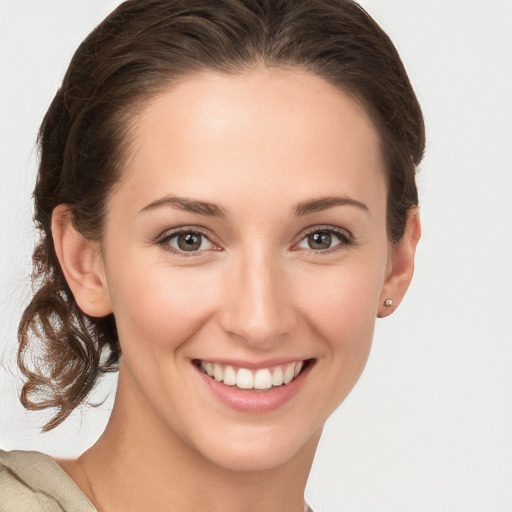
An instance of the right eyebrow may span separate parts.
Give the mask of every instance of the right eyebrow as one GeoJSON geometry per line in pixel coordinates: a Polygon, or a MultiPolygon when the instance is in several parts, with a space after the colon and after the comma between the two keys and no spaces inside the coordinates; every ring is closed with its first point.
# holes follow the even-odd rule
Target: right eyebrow
{"type": "Polygon", "coordinates": [[[167,195],[150,203],[140,210],[138,213],[140,213],[164,207],[168,207],[202,215],[220,217],[227,217],[227,211],[222,207],[213,203],[206,202],[198,200],[181,197],[171,195],[167,195]]]}

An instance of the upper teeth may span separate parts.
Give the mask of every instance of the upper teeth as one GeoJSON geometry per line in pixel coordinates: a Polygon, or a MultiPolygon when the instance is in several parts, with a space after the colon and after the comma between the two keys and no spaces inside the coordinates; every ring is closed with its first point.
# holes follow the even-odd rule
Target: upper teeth
{"type": "Polygon", "coordinates": [[[201,361],[200,366],[202,370],[217,381],[231,386],[235,385],[239,388],[244,389],[256,389],[260,390],[269,389],[274,386],[279,386],[290,383],[300,372],[303,366],[303,361],[289,363],[284,365],[269,368],[265,368],[254,371],[246,368],[239,368],[237,369],[230,365],[223,365],[209,362],[201,361]]]}

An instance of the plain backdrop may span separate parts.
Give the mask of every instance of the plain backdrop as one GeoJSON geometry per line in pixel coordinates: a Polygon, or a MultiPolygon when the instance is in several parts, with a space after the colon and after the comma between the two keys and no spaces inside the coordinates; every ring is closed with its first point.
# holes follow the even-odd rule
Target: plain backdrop
{"type": "MultiPolygon", "coordinates": [[[[425,113],[429,146],[419,177],[423,230],[414,281],[407,298],[391,318],[378,320],[372,355],[356,388],[327,423],[307,489],[307,496],[318,512],[512,512],[512,27],[512,2],[508,0],[365,0],[363,4],[391,36],[403,59],[425,113]]],[[[37,162],[35,143],[37,128],[61,80],[72,53],[89,31],[120,2],[111,0],[0,0],[0,448],[35,449],[59,456],[76,455],[96,440],[107,420],[115,388],[115,377],[105,380],[92,397],[98,401],[109,394],[101,408],[83,408],[52,433],[41,435],[39,429],[49,415],[24,412],[16,397],[21,384],[15,361],[17,321],[30,295],[30,256],[35,237],[31,222],[31,198],[37,162]]]]}

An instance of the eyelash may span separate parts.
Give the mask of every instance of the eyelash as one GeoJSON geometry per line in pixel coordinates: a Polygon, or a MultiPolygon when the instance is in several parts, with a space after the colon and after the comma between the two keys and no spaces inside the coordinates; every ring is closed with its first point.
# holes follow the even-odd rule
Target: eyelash
{"type": "Polygon", "coordinates": [[[308,229],[302,234],[300,239],[293,244],[294,247],[311,235],[317,233],[321,233],[333,235],[340,241],[331,248],[320,250],[309,249],[303,248],[307,253],[316,256],[324,256],[347,248],[351,246],[355,245],[355,240],[352,234],[348,230],[331,226],[315,226],[308,229]]]}
{"type": "MultiPolygon", "coordinates": [[[[294,248],[313,233],[321,233],[333,235],[340,241],[331,248],[318,250],[302,248],[306,253],[314,255],[327,255],[351,246],[355,244],[354,236],[347,230],[330,226],[315,226],[302,233],[300,239],[292,244],[292,250],[302,250],[294,248]]],[[[169,242],[180,235],[187,234],[198,235],[207,239],[217,252],[221,250],[211,239],[208,233],[196,227],[192,227],[188,228],[184,227],[173,231],[164,233],[155,239],[155,243],[163,248],[162,249],[182,257],[197,257],[204,254],[206,250],[186,251],[176,249],[169,245],[169,242]]]]}
{"type": "Polygon", "coordinates": [[[189,251],[185,251],[174,248],[168,244],[173,239],[179,237],[179,235],[186,234],[198,235],[208,240],[216,250],[221,250],[215,243],[211,241],[211,236],[206,232],[197,227],[189,228],[186,227],[167,232],[159,236],[154,242],[162,248],[162,249],[181,257],[197,257],[204,254],[205,250],[189,251]]]}

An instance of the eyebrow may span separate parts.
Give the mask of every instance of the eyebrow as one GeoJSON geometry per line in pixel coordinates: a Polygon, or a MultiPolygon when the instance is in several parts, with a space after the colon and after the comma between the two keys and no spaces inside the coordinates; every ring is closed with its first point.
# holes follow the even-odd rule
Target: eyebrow
{"type": "Polygon", "coordinates": [[[337,206],[343,206],[347,205],[356,207],[368,213],[369,213],[369,209],[367,205],[361,202],[346,196],[325,196],[306,201],[299,203],[295,206],[295,216],[303,216],[318,212],[337,206]]]}
{"type": "MultiPolygon", "coordinates": [[[[228,216],[227,211],[222,207],[213,203],[170,195],[168,195],[152,202],[140,210],[139,213],[149,211],[163,207],[170,207],[188,212],[204,215],[224,218],[228,216]]],[[[331,208],[337,206],[354,206],[366,212],[370,212],[368,206],[361,202],[346,196],[324,196],[295,204],[295,216],[304,216],[331,208]]]]}
{"type": "Polygon", "coordinates": [[[170,195],[168,195],[152,202],[143,208],[139,213],[148,211],[163,207],[170,207],[188,212],[209,216],[220,217],[226,217],[227,213],[225,209],[215,204],[207,202],[185,198],[170,195]]]}

